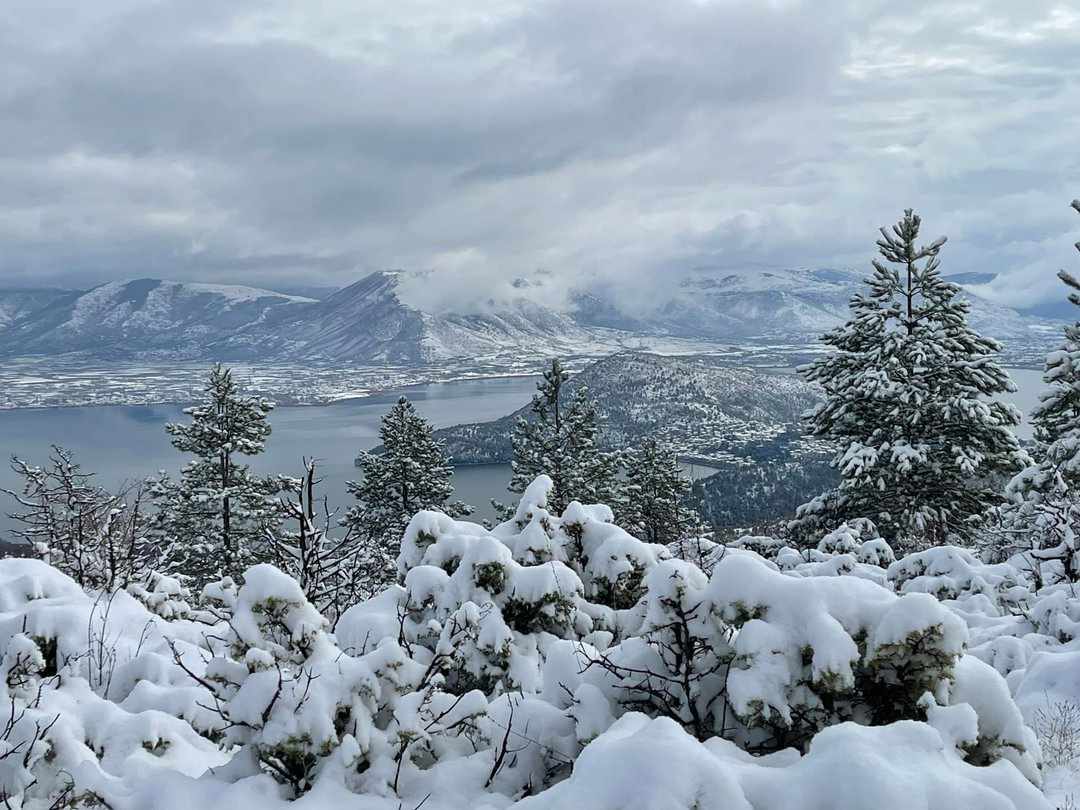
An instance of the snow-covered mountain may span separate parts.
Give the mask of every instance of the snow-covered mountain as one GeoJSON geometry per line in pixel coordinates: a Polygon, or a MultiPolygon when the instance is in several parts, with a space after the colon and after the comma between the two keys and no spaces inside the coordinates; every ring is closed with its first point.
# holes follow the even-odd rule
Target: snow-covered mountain
{"type": "Polygon", "coordinates": [[[345,360],[353,362],[427,363],[456,358],[493,359],[507,353],[552,354],[578,354],[604,339],[599,330],[578,325],[571,317],[522,298],[483,314],[427,313],[404,303],[399,295],[400,272],[376,272],[316,303],[284,313],[284,317],[246,327],[214,346],[225,357],[331,360],[345,360]]]}
{"type": "MultiPolygon", "coordinates": [[[[862,281],[861,273],[828,269],[730,272],[702,269],[689,275],[647,313],[628,311],[616,297],[581,291],[574,294],[574,310],[565,313],[534,302],[523,287],[521,296],[468,313],[428,311],[410,305],[398,294],[402,273],[376,272],[319,300],[249,287],[142,279],[106,284],[84,292],[48,290],[0,291],[0,356],[80,354],[87,357],[117,359],[171,359],[421,365],[456,360],[511,366],[549,356],[598,356],[639,343],[642,335],[658,346],[670,337],[723,343],[807,345],[848,317],[848,301],[862,281]]],[[[1045,343],[1048,322],[987,300],[967,289],[963,292],[972,304],[971,321],[976,329],[1006,342],[1011,349],[1045,343]]]]}
{"type": "Polygon", "coordinates": [[[249,287],[178,282],[147,279],[106,284],[88,291],[61,296],[44,307],[16,307],[14,296],[6,324],[0,320],[0,355],[54,355],[76,353],[99,358],[181,358],[238,361],[342,361],[361,363],[423,364],[454,358],[495,359],[507,353],[544,355],[577,354],[590,349],[616,347],[600,329],[578,325],[571,317],[522,298],[482,314],[428,313],[406,305],[398,295],[399,273],[378,271],[320,301],[249,287]]]}
{"type": "MultiPolygon", "coordinates": [[[[729,272],[703,268],[689,275],[648,314],[636,316],[639,327],[666,334],[726,341],[745,340],[763,340],[799,342],[815,338],[849,318],[848,302],[861,285],[866,274],[854,271],[829,269],[803,269],[729,272]]],[[[980,297],[967,288],[962,293],[971,304],[970,320],[976,330],[1005,341],[1029,338],[1038,320],[980,297]]],[[[609,326],[622,323],[610,307],[590,296],[583,296],[578,318],[583,322],[609,326]]]]}
{"type": "MultiPolygon", "coordinates": [[[[584,384],[597,402],[603,425],[600,443],[606,448],[617,449],[639,445],[646,437],[668,442],[681,455],[717,463],[740,457],[763,457],[796,449],[788,446],[799,438],[791,432],[800,415],[821,397],[816,387],[794,375],[720,364],[709,357],[672,357],[639,352],[620,352],[592,363],[570,379],[568,386],[571,391],[584,384]]],[[[512,458],[511,431],[519,418],[531,416],[529,405],[492,422],[461,425],[436,431],[457,463],[507,462],[512,458]]]]}
{"type": "Polygon", "coordinates": [[[76,291],[50,288],[14,288],[10,289],[0,289],[0,330],[5,329],[15,321],[28,316],[45,308],[56,305],[58,301],[67,298],[75,298],[80,294],[76,291]]]}
{"type": "Polygon", "coordinates": [[[76,352],[103,358],[166,356],[175,357],[203,357],[206,347],[228,335],[274,318],[279,310],[313,304],[312,300],[244,286],[173,282],[153,279],[107,283],[84,292],[62,295],[43,306],[18,314],[0,334],[0,351],[8,355],[52,355],[76,352]]]}

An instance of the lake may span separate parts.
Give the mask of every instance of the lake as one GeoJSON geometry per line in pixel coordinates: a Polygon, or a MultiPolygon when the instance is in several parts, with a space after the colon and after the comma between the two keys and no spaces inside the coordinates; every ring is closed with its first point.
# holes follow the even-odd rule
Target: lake
{"type": "MultiPolygon", "coordinates": [[[[304,456],[318,458],[322,493],[328,496],[331,504],[348,505],[351,501],[344,483],[358,476],[354,460],[359,451],[377,446],[380,419],[402,394],[409,397],[419,411],[437,427],[499,418],[527,403],[535,391],[535,377],[505,377],[421,385],[321,406],[278,407],[269,415],[273,431],[262,454],[248,460],[256,473],[302,475],[304,456]]],[[[5,459],[13,454],[41,464],[52,442],[72,450],[87,471],[95,472],[102,486],[115,487],[124,481],[154,475],[159,469],[177,473],[186,458],[172,447],[163,426],[168,422],[187,421],[180,405],[149,405],[0,410],[0,451],[5,459]]],[[[505,489],[510,476],[507,465],[478,465],[457,468],[454,476],[455,496],[477,507],[477,517],[491,517],[490,498],[511,499],[505,489]]],[[[14,489],[20,481],[5,463],[0,465],[0,487],[14,489]]],[[[10,500],[5,496],[2,511],[9,511],[10,500]]],[[[3,517],[0,526],[11,526],[3,517]]]]}
{"type": "MultiPolygon", "coordinates": [[[[322,406],[278,407],[270,415],[273,431],[264,454],[249,460],[255,472],[301,475],[303,456],[318,458],[323,491],[332,505],[347,506],[351,501],[344,484],[358,475],[353,463],[358,451],[376,446],[381,418],[400,395],[406,395],[435,427],[499,418],[527,403],[535,391],[535,377],[505,377],[421,385],[322,406]]],[[[180,406],[109,406],[0,410],[0,453],[5,459],[13,454],[41,464],[52,442],[71,449],[87,471],[94,471],[102,486],[115,487],[124,481],[154,475],[159,469],[177,473],[185,458],[171,447],[163,426],[168,422],[186,420],[180,406]]],[[[454,475],[455,496],[477,507],[476,518],[492,517],[490,498],[511,502],[514,497],[505,491],[509,478],[508,465],[458,466],[454,475]]],[[[1042,386],[1040,370],[1012,369],[1010,373],[1020,390],[1007,398],[1026,412],[1035,403],[1042,386]]],[[[0,466],[0,487],[16,488],[20,481],[4,462],[0,466]]],[[[685,471],[697,478],[712,471],[700,466],[685,471]]],[[[1031,427],[1025,423],[1018,432],[1024,437],[1031,437],[1031,427]]],[[[10,511],[10,501],[3,495],[0,512],[10,511]]],[[[10,520],[0,515],[0,529],[10,528],[10,520]]]]}

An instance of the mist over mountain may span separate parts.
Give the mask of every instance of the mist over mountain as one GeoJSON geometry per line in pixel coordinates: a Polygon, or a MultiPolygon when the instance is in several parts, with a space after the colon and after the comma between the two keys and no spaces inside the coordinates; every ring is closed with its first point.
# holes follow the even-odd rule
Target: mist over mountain
{"type": "MultiPolygon", "coordinates": [[[[627,307],[616,292],[575,289],[555,294],[548,279],[516,281],[466,312],[454,312],[441,305],[417,306],[415,292],[428,278],[423,273],[375,272],[338,291],[321,290],[322,299],[244,286],[143,279],[105,284],[86,291],[0,289],[0,356],[78,356],[102,359],[168,358],[206,360],[421,365],[459,357],[497,361],[505,357],[601,354],[634,345],[635,338],[667,337],[715,343],[812,345],[821,334],[847,319],[849,298],[858,290],[864,275],[850,270],[822,269],[728,272],[702,268],[685,276],[647,309],[627,307]]],[[[971,307],[970,322],[978,330],[1015,346],[1042,339],[1050,323],[1039,313],[1017,311],[978,294],[979,286],[988,282],[988,273],[956,276],[971,307]]]]}
{"type": "MultiPolygon", "coordinates": [[[[655,311],[639,317],[641,322],[652,330],[673,335],[721,340],[745,340],[810,341],[847,320],[849,299],[859,291],[866,273],[839,269],[806,269],[730,272],[702,268],[690,274],[664,299],[657,300],[655,311]]],[[[1038,320],[985,298],[965,287],[962,293],[971,306],[970,322],[976,330],[1004,341],[1026,340],[1038,320]]],[[[601,323],[610,322],[601,309],[601,323]]]]}

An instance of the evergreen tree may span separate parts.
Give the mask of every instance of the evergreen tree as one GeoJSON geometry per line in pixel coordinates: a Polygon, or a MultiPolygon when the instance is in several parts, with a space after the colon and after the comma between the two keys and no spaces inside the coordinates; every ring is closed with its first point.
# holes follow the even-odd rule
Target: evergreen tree
{"type": "Polygon", "coordinates": [[[358,501],[346,514],[343,523],[353,531],[362,547],[359,552],[358,564],[367,572],[368,581],[362,590],[374,593],[396,578],[396,561],[404,528],[416,512],[427,509],[439,510],[455,516],[468,515],[472,508],[460,503],[447,503],[453,492],[452,482],[453,466],[441,442],[434,439],[430,423],[419,414],[407,398],[402,397],[383,418],[380,430],[381,452],[361,452],[359,460],[362,476],[359,482],[348,482],[347,487],[358,501]]]}
{"type": "Polygon", "coordinates": [[[556,357],[544,372],[531,406],[532,418],[521,418],[514,427],[512,473],[509,491],[520,494],[539,474],[547,474],[553,481],[548,507],[553,513],[561,513],[569,502],[576,500],[585,503],[616,503],[618,493],[618,454],[600,451],[598,447],[599,425],[595,403],[585,386],[578,386],[572,395],[567,392],[568,375],[556,357]]]}
{"type": "Polygon", "coordinates": [[[967,537],[994,502],[1002,475],[1015,473],[1025,458],[1012,429],[1021,419],[1017,409],[991,398],[1016,389],[995,357],[1001,345],[972,331],[967,323],[968,304],[958,297],[959,287],[940,278],[938,256],[945,238],[917,247],[921,219],[909,209],[891,231],[883,227],[877,244],[883,261],[874,260],[868,292],[852,297],[850,320],[822,338],[834,350],[800,370],[804,377],[823,386],[826,400],[811,412],[807,421],[814,436],[832,440],[839,447],[832,461],[842,478],[836,489],[800,507],[791,528],[801,532],[823,531],[846,519],[865,517],[875,521],[884,537],[898,545],[936,545],[967,537]]]}
{"type": "MultiPolygon", "coordinates": [[[[1018,552],[1027,552],[1039,580],[1080,581],[1080,321],[1064,326],[1064,340],[1061,347],[1047,355],[1043,379],[1047,387],[1030,414],[1034,429],[1036,462],[1014,478],[1006,488],[1007,502],[1003,510],[1002,530],[995,539],[996,550],[1003,558],[1018,552]]],[[[1075,305],[1080,306],[1080,281],[1062,269],[1057,276],[1072,290],[1067,297],[1075,305]]],[[[1074,200],[1071,206],[1080,213],[1080,200],[1074,200]]]]}
{"type": "Polygon", "coordinates": [[[203,403],[183,411],[192,418],[190,424],[167,424],[166,429],[176,450],[196,456],[183,468],[179,481],[163,476],[154,486],[153,493],[160,506],[155,528],[164,545],[163,571],[190,576],[198,586],[224,575],[238,578],[246,568],[266,556],[265,533],[275,531],[280,521],[275,496],[280,486],[274,481],[254,477],[238,457],[259,455],[271,430],[267,417],[274,405],[261,398],[243,396],[230,371],[218,364],[211,370],[203,403]]]}
{"type": "Polygon", "coordinates": [[[687,559],[685,543],[689,538],[700,536],[704,530],[701,517],[689,504],[691,482],[682,474],[676,454],[669,448],[649,439],[640,448],[627,452],[623,458],[626,471],[618,522],[627,532],[644,541],[674,547],[681,558],[687,559]]]}

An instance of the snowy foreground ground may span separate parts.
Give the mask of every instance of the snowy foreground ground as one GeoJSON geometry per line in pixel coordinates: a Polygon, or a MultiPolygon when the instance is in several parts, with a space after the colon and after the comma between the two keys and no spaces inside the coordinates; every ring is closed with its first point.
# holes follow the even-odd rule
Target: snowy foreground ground
{"type": "Polygon", "coordinates": [[[610,525],[607,507],[571,505],[561,517],[544,511],[547,480],[541,476],[525,494],[515,518],[491,531],[435,513],[418,513],[406,533],[399,562],[405,583],[347,611],[333,626],[307,603],[298,584],[268,565],[250,569],[241,588],[219,583],[195,597],[164,576],[110,596],[88,593],[39,560],[0,560],[0,639],[6,705],[0,749],[0,786],[8,806],[263,810],[277,808],[599,810],[924,810],[1046,810],[1080,797],[1080,600],[1066,584],[1036,590],[1018,565],[984,565],[967,551],[943,547],[896,560],[888,546],[861,527],[840,527],[803,555],[763,537],[699,556],[709,573],[610,525]]]}

